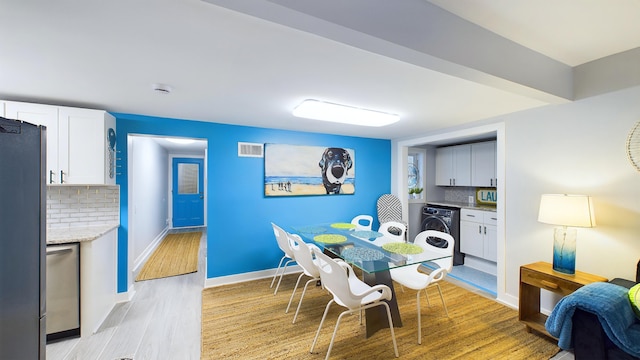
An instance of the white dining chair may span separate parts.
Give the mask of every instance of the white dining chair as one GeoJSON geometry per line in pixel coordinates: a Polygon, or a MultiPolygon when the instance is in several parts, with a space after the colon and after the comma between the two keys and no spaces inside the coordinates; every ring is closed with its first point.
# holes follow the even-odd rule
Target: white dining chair
{"type": "Polygon", "coordinates": [[[294,255],[289,238],[288,233],[284,230],[275,224],[271,223],[273,228],[277,243],[279,247],[283,252],[284,254],[280,261],[273,278],[271,283],[270,288],[272,288],[275,282],[275,280],[279,274],[279,279],[274,292],[274,295],[276,295],[279,287],[287,266],[291,263],[296,261],[294,255]],[[284,264],[282,267],[284,260],[288,260],[284,264]]]}
{"type": "Polygon", "coordinates": [[[377,246],[381,246],[389,242],[405,242],[406,225],[400,222],[394,221],[389,221],[381,224],[378,230],[383,236],[376,239],[372,242],[377,246]]]}
{"type": "Polygon", "coordinates": [[[352,219],[351,223],[355,225],[357,230],[372,231],[373,217],[369,215],[358,215],[352,219]]]}
{"type": "Polygon", "coordinates": [[[343,261],[333,259],[323,253],[319,249],[315,248],[313,250],[315,256],[318,261],[320,276],[323,286],[334,296],[327,304],[310,351],[312,354],[321,330],[331,305],[335,303],[348,309],[340,313],[337,320],[326,355],[325,360],[328,360],[341,319],[344,315],[362,311],[366,309],[378,306],[384,306],[386,310],[395,353],[395,358],[399,356],[392,319],[389,306],[384,300],[391,300],[392,296],[392,291],[388,286],[379,284],[380,285],[370,286],[358,279],[350,265],[343,261]]]}
{"type": "Polygon", "coordinates": [[[417,292],[418,336],[418,344],[421,344],[421,315],[420,296],[421,290],[424,290],[428,303],[429,301],[427,290],[428,287],[435,286],[438,290],[446,316],[449,317],[445,301],[439,284],[453,268],[453,254],[455,242],[454,238],[449,234],[433,230],[428,230],[419,233],[415,238],[414,244],[420,246],[426,251],[435,253],[439,253],[445,258],[429,261],[439,266],[428,274],[417,271],[421,264],[417,264],[390,269],[391,279],[405,287],[418,291],[417,292]],[[429,244],[429,238],[438,238],[446,241],[446,246],[443,248],[429,244]]]}
{"type": "Polygon", "coordinates": [[[303,241],[299,235],[295,234],[288,234],[293,247],[292,248],[296,262],[301,267],[303,271],[299,276],[293,290],[287,307],[284,313],[288,313],[296,291],[303,276],[306,276],[312,278],[305,283],[292,323],[295,323],[305,294],[309,284],[316,282],[320,280],[320,273],[317,265],[317,261],[314,257],[312,249],[314,248],[320,250],[315,244],[308,244],[303,241]]]}

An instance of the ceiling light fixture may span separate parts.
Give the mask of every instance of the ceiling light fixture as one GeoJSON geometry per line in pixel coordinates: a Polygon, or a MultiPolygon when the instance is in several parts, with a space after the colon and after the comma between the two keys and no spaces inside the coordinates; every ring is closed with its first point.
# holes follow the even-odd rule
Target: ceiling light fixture
{"type": "Polygon", "coordinates": [[[319,120],[343,123],[348,124],[379,127],[395,123],[400,119],[399,115],[376,111],[321,101],[312,99],[306,99],[293,110],[293,115],[297,117],[319,120]]]}

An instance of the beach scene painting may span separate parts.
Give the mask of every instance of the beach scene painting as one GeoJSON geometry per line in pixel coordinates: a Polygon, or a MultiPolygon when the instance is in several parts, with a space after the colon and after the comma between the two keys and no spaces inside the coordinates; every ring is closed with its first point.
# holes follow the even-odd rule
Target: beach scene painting
{"type": "Polygon", "coordinates": [[[307,146],[278,144],[265,144],[265,174],[264,178],[265,196],[291,196],[355,194],[355,153],[353,149],[338,147],[307,146]]]}

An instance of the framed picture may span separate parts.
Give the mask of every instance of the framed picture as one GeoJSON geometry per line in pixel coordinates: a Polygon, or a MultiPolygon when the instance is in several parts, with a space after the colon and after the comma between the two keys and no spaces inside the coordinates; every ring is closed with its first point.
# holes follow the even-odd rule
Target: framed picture
{"type": "Polygon", "coordinates": [[[305,146],[279,144],[265,144],[265,174],[264,178],[265,196],[287,196],[355,194],[355,172],[356,166],[354,149],[335,147],[305,146]]]}

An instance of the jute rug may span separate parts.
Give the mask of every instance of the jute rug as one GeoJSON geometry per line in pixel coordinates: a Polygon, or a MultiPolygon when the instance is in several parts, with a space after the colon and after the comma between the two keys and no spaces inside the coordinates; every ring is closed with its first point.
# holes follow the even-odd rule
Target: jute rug
{"type": "MultiPolygon", "coordinates": [[[[313,355],[309,350],[330,295],[320,288],[310,285],[295,324],[291,324],[301,289],[299,289],[289,314],[284,313],[297,275],[286,275],[276,296],[269,287],[271,278],[203,290],[201,353],[203,359],[324,359],[336,320],[343,308],[333,305],[324,325],[313,355]]],[[[523,324],[518,321],[517,311],[445,281],[442,288],[450,317],[446,317],[436,289],[429,289],[431,307],[421,298],[423,335],[422,345],[417,345],[417,316],[415,292],[408,289],[403,293],[398,284],[396,290],[403,326],[395,329],[401,359],[549,359],[560,350],[552,339],[533,333],[527,333],[523,324]]],[[[341,322],[331,354],[331,359],[395,359],[389,329],[377,331],[371,338],[365,338],[365,325],[360,325],[357,315],[344,317],[341,322]]]]}
{"type": "Polygon", "coordinates": [[[186,232],[180,233],[168,234],[147,261],[137,276],[136,281],[148,280],[173,276],[196,272],[198,268],[198,254],[200,241],[202,234],[201,232],[186,232]]]}

